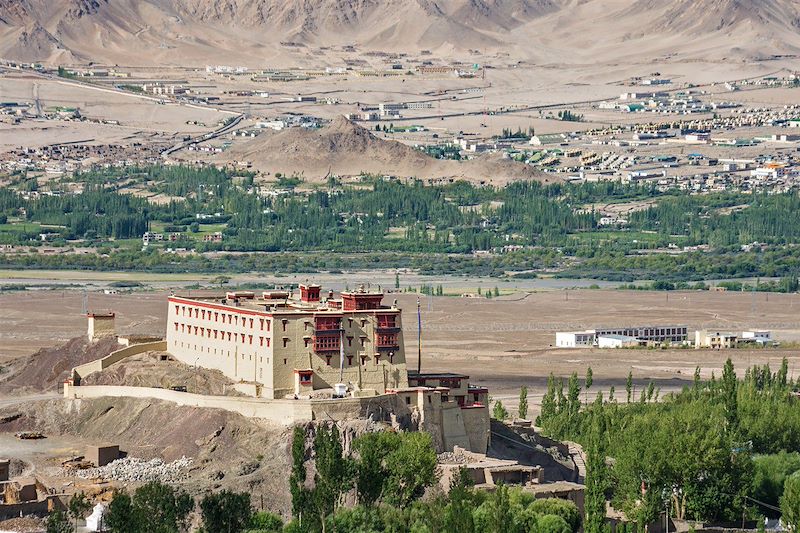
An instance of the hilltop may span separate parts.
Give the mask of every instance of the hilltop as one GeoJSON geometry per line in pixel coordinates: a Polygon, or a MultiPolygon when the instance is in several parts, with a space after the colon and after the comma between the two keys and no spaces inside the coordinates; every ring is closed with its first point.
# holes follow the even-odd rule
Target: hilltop
{"type": "Polygon", "coordinates": [[[257,169],[273,173],[280,172],[284,174],[301,173],[311,182],[322,181],[328,174],[345,175],[358,175],[362,173],[395,175],[402,177],[416,177],[429,179],[446,178],[464,179],[475,182],[484,181],[497,184],[518,179],[538,179],[554,181],[558,179],[538,172],[528,166],[495,156],[481,156],[469,161],[452,161],[438,160],[399,142],[378,138],[366,129],[340,116],[325,127],[318,129],[293,128],[274,133],[265,133],[254,139],[231,148],[226,154],[231,161],[250,161],[257,169]]]}

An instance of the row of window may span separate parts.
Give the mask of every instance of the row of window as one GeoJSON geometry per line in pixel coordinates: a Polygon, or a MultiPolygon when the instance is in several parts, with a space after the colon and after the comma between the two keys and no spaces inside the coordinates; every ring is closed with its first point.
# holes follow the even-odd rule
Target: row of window
{"type": "MultiPolygon", "coordinates": [[[[198,335],[205,338],[231,341],[246,344],[253,345],[255,336],[251,334],[247,334],[235,332],[225,331],[209,328],[178,323],[174,321],[174,327],[176,332],[198,335]]],[[[258,345],[262,347],[270,347],[271,343],[270,337],[258,336],[258,345]]]]}
{"type": "Polygon", "coordinates": [[[241,317],[234,313],[229,313],[214,311],[182,305],[175,305],[175,311],[176,315],[185,316],[196,318],[211,321],[243,326],[253,328],[258,325],[261,331],[270,331],[271,323],[269,319],[261,318],[256,319],[249,317],[241,317]]]}

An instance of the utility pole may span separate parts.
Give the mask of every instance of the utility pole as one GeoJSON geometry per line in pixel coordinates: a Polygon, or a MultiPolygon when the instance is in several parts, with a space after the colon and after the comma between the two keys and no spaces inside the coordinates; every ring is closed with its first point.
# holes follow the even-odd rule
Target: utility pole
{"type": "Polygon", "coordinates": [[[418,374],[421,374],[421,359],[422,355],[421,344],[421,330],[422,332],[421,317],[420,300],[418,296],[417,301],[418,328],[418,363],[417,370],[418,374]]]}

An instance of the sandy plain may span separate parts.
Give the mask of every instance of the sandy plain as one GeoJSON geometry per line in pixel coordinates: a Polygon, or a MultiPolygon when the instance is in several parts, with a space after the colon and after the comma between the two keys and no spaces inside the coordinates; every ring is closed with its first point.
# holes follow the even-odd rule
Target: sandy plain
{"type": "MultiPolygon", "coordinates": [[[[800,376],[800,351],[795,347],[800,338],[800,295],[695,291],[662,292],[607,290],[573,290],[563,291],[519,292],[495,298],[421,297],[423,370],[469,374],[471,382],[488,386],[492,395],[515,409],[519,386],[528,385],[534,413],[545,389],[548,374],[565,377],[576,371],[582,380],[588,366],[592,366],[595,384],[590,394],[615,386],[617,399],[625,396],[625,379],[631,371],[638,391],[652,380],[664,395],[691,382],[695,367],[701,367],[704,379],[719,374],[727,357],[731,357],[740,373],[748,366],[768,363],[775,370],[786,356],[792,376],[800,376]],[[783,345],[779,348],[718,350],[670,349],[636,349],[614,350],[553,348],[555,331],[588,329],[601,326],[650,325],[686,325],[691,330],[703,328],[740,333],[748,329],[769,329],[783,345]]],[[[55,345],[85,333],[86,321],[82,314],[83,293],[73,290],[59,291],[31,291],[0,294],[0,362],[34,352],[39,347],[55,345]]],[[[88,309],[116,311],[120,333],[164,334],[167,293],[161,291],[111,295],[89,293],[88,309]]],[[[388,294],[385,301],[396,298],[404,313],[404,337],[409,368],[417,366],[416,294],[388,294]]]]}

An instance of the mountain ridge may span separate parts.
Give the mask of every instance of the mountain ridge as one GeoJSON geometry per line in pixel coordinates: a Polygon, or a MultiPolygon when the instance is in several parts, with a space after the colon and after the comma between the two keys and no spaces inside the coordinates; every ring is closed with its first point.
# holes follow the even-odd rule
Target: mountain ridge
{"type": "Polygon", "coordinates": [[[234,55],[257,67],[307,47],[358,45],[359,49],[414,53],[427,48],[442,57],[477,50],[485,54],[504,52],[535,60],[547,56],[549,50],[580,53],[612,48],[634,39],[647,43],[664,39],[664,46],[690,50],[695,42],[718,52],[719,58],[734,53],[747,57],[800,52],[800,4],[792,0],[761,0],[757,3],[734,0],[460,0],[113,0],[0,0],[0,58],[52,63],[97,61],[110,63],[201,64],[234,55]],[[287,52],[286,42],[297,46],[287,52]]]}

